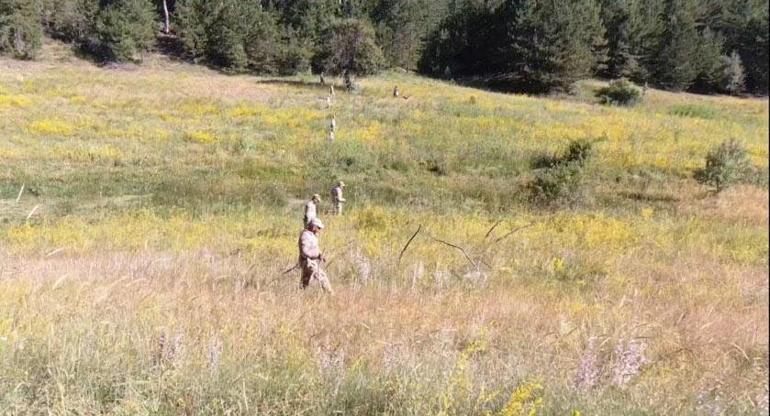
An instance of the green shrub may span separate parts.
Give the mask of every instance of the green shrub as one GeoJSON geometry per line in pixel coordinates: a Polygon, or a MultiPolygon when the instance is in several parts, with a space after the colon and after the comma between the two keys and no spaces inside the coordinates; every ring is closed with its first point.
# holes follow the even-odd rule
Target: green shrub
{"type": "Polygon", "coordinates": [[[614,81],[610,82],[609,86],[601,88],[596,92],[596,95],[602,104],[626,106],[633,106],[642,100],[642,91],[632,83],[624,79],[614,81]]]}
{"type": "Polygon", "coordinates": [[[30,59],[34,57],[41,46],[43,33],[37,1],[25,0],[0,0],[0,53],[9,53],[20,59],[30,59]]]}
{"type": "Polygon", "coordinates": [[[767,189],[770,184],[770,170],[766,167],[762,168],[757,166],[751,166],[745,174],[742,182],[767,189]]]}
{"type": "Polygon", "coordinates": [[[565,153],[560,155],[550,154],[540,154],[533,157],[530,163],[533,169],[542,169],[553,168],[557,166],[573,162],[581,167],[590,159],[593,153],[593,143],[586,140],[575,140],[571,141],[565,153]]]}
{"type": "Polygon", "coordinates": [[[593,143],[585,140],[575,140],[570,143],[567,151],[562,158],[566,163],[576,163],[581,167],[589,161],[593,153],[593,143]]]}
{"type": "Polygon", "coordinates": [[[751,167],[745,147],[739,142],[733,139],[724,142],[720,145],[711,149],[706,157],[706,163],[704,169],[696,173],[696,178],[702,183],[713,186],[720,192],[744,177],[751,167]]]}
{"type": "Polygon", "coordinates": [[[571,205],[579,201],[583,198],[582,187],[582,168],[575,161],[545,169],[536,172],[534,179],[528,185],[532,202],[542,205],[571,205]]]}
{"type": "Polygon", "coordinates": [[[579,140],[571,142],[566,151],[561,155],[540,155],[535,157],[532,162],[535,172],[534,178],[527,186],[531,202],[541,205],[572,205],[582,200],[585,195],[583,187],[584,169],[593,155],[593,145],[590,141],[579,140]]]}

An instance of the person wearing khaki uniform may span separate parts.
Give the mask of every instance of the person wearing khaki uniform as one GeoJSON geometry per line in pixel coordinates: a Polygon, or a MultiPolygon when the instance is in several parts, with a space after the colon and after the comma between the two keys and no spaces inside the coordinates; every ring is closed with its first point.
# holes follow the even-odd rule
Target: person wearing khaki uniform
{"type": "Polygon", "coordinates": [[[331,189],[331,196],[332,202],[334,206],[334,210],[336,215],[342,215],[342,205],[346,201],[343,196],[343,189],[345,186],[344,182],[339,181],[337,185],[331,189]]]}
{"type": "Polygon", "coordinates": [[[314,194],[310,200],[305,204],[304,211],[303,224],[306,228],[310,221],[317,218],[317,206],[320,201],[320,195],[314,194]]]}
{"type": "Polygon", "coordinates": [[[325,271],[321,268],[321,264],[327,261],[321,253],[319,246],[318,234],[324,227],[323,223],[317,218],[313,218],[300,235],[298,243],[299,249],[299,265],[301,269],[301,288],[304,289],[310,285],[313,280],[317,281],[326,293],[333,294],[332,289],[325,271]]]}

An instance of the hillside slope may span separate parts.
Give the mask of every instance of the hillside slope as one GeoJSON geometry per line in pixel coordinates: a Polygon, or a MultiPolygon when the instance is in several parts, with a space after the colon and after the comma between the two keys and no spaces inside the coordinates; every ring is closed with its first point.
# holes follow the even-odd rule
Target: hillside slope
{"type": "Polygon", "coordinates": [[[394,72],[361,81],[361,92],[349,95],[339,87],[331,108],[326,108],[327,90],[310,77],[270,78],[224,75],[207,69],[155,59],[147,65],[100,68],[76,60],[48,58],[42,62],[0,61],[0,375],[0,407],[13,413],[192,414],[480,414],[649,414],[767,414],[768,336],[768,101],[648,91],[643,104],[634,108],[611,108],[590,102],[591,81],[580,84],[583,94],[565,99],[496,94],[394,72]],[[336,297],[298,291],[295,273],[283,274],[294,262],[303,201],[317,191],[324,199],[337,179],[348,183],[346,215],[332,218],[325,200],[320,214],[328,226],[321,237],[336,297]],[[579,139],[596,141],[578,202],[549,208],[532,203],[528,188],[538,161],[579,139]],[[692,179],[709,149],[731,137],[747,146],[755,173],[743,183],[717,195],[692,179]],[[327,142],[327,126],[332,113],[337,121],[336,141],[327,142]],[[408,99],[391,97],[395,84],[408,99]],[[422,230],[406,250],[405,243],[420,226],[422,230]]]}

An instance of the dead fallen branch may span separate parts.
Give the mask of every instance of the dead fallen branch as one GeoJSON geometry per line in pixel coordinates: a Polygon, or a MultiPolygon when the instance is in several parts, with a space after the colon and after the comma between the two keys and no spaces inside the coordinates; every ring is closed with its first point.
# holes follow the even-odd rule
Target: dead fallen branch
{"type": "Polygon", "coordinates": [[[499,220],[488,230],[488,231],[485,235],[483,241],[487,241],[486,240],[496,228],[497,227],[503,222],[499,220]]]}
{"type": "Polygon", "coordinates": [[[403,256],[403,255],[411,243],[421,230],[422,226],[423,225],[419,225],[417,230],[415,232],[407,242],[400,252],[398,259],[398,260],[399,265],[401,260],[403,256]]]}
{"type": "Polygon", "coordinates": [[[477,265],[471,258],[466,251],[466,250],[461,247],[451,243],[438,239],[434,237],[430,236],[431,239],[435,241],[446,245],[461,251],[466,258],[474,268],[475,268],[479,267],[477,265]]]}
{"type": "Polygon", "coordinates": [[[536,223],[533,222],[524,226],[519,227],[515,228],[509,232],[493,241],[495,242],[493,243],[497,243],[503,240],[513,234],[521,230],[534,226],[536,223]]]}

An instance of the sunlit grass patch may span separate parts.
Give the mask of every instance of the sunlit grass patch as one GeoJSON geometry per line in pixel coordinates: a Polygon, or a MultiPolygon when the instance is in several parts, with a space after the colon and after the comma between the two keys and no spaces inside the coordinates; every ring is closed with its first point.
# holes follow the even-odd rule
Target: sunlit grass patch
{"type": "Polygon", "coordinates": [[[210,132],[206,131],[194,131],[190,132],[186,132],[184,136],[187,141],[189,141],[201,144],[211,144],[219,141],[219,138],[214,134],[210,132]]]}
{"type": "Polygon", "coordinates": [[[8,95],[0,94],[0,108],[5,107],[27,107],[32,105],[32,100],[28,97],[24,95],[8,95]]]}
{"type": "Polygon", "coordinates": [[[59,119],[44,119],[40,120],[34,121],[27,125],[27,130],[34,134],[57,136],[68,136],[72,134],[76,131],[76,126],[70,122],[59,119]]]}
{"type": "Polygon", "coordinates": [[[227,111],[228,116],[236,118],[248,118],[256,116],[265,111],[265,109],[253,106],[245,105],[240,105],[227,111]]]}
{"type": "Polygon", "coordinates": [[[196,99],[192,100],[184,100],[176,109],[183,114],[187,116],[198,117],[219,115],[221,111],[220,107],[205,100],[199,100],[196,99]]]}

